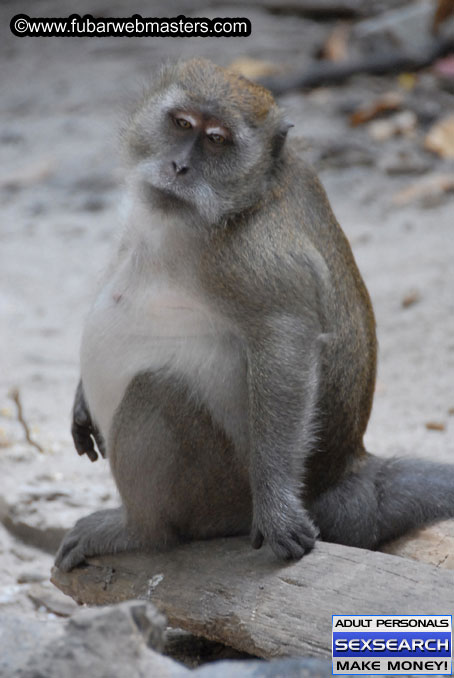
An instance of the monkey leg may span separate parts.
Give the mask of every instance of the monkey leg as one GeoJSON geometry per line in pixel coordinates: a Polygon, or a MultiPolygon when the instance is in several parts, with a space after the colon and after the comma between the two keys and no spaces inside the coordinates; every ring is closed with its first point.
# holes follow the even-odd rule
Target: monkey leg
{"type": "Polygon", "coordinates": [[[145,373],[133,379],[115,415],[108,443],[108,457],[123,503],[122,509],[97,512],[80,520],[64,539],[57,554],[56,565],[67,571],[84,561],[85,557],[141,548],[159,550],[181,541],[249,533],[252,517],[252,506],[247,462],[238,455],[230,441],[205,408],[193,398],[180,379],[145,373]]]}
{"type": "Polygon", "coordinates": [[[161,371],[153,374],[145,373],[137,375],[131,383],[116,414],[109,441],[109,457],[113,474],[122,498],[130,530],[139,535],[144,547],[161,548],[179,541],[249,533],[252,511],[247,461],[237,454],[233,445],[219,425],[214,422],[209,412],[191,393],[181,380],[161,371]]]}

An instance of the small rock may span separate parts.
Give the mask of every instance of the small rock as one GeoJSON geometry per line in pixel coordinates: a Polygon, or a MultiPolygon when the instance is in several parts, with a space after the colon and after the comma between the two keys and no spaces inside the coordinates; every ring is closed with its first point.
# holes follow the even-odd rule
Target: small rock
{"type": "Polygon", "coordinates": [[[74,601],[67,596],[63,594],[50,585],[40,584],[31,587],[27,594],[31,601],[33,602],[37,609],[43,607],[49,612],[61,617],[70,617],[79,607],[74,601]]]}
{"type": "Polygon", "coordinates": [[[28,583],[37,583],[48,580],[48,574],[38,573],[40,572],[33,572],[25,571],[18,575],[17,579],[17,583],[21,584],[28,583]]]}

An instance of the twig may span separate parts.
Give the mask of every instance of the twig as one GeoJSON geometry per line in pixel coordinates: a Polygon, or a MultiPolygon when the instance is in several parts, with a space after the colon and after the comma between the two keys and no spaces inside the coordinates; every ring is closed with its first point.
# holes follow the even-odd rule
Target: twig
{"type": "Polygon", "coordinates": [[[291,74],[286,77],[280,76],[272,76],[260,79],[260,83],[269,89],[276,95],[295,89],[310,89],[321,85],[341,83],[353,75],[360,74],[382,75],[407,71],[416,71],[428,66],[438,59],[454,50],[454,40],[449,38],[434,41],[425,52],[419,54],[400,52],[369,57],[360,61],[334,63],[325,61],[316,62],[304,72],[291,74]]]}
{"type": "Polygon", "coordinates": [[[12,388],[9,393],[10,398],[15,402],[17,410],[17,418],[19,422],[22,426],[25,434],[26,439],[28,443],[36,448],[40,453],[44,453],[45,451],[41,445],[32,439],[30,429],[24,417],[22,405],[18,388],[12,388]]]}

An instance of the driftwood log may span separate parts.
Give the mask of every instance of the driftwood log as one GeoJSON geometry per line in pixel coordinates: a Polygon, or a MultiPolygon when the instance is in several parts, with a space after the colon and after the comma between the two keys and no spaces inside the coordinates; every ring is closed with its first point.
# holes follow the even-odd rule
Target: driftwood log
{"type": "Polygon", "coordinates": [[[148,599],[167,615],[170,625],[180,627],[197,635],[227,644],[236,649],[265,658],[296,655],[331,657],[331,614],[451,614],[454,610],[454,572],[434,566],[387,554],[320,542],[312,552],[298,562],[285,565],[275,559],[269,550],[253,551],[247,538],[231,538],[189,544],[162,554],[127,554],[91,559],[88,565],[66,574],[54,568],[52,572],[53,583],[80,603],[96,605],[112,603],[134,598],[148,599]]]}

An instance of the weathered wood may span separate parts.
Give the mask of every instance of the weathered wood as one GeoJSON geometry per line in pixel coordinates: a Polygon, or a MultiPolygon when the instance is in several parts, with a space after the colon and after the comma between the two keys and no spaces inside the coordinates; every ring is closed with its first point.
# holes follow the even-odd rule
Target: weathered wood
{"type": "Polygon", "coordinates": [[[454,612],[454,578],[452,573],[432,566],[386,554],[320,542],[313,551],[300,561],[286,565],[276,560],[268,549],[253,551],[245,537],[193,543],[166,553],[153,555],[128,554],[91,559],[89,565],[66,574],[54,568],[52,572],[52,583],[81,603],[106,604],[132,598],[148,599],[166,614],[170,623],[201,636],[227,644],[239,650],[267,658],[278,656],[299,655],[329,657],[331,653],[331,614],[445,614],[454,612]]]}
{"type": "Polygon", "coordinates": [[[413,559],[445,569],[454,570],[454,520],[447,520],[413,532],[389,543],[382,548],[383,552],[413,559]]]}

